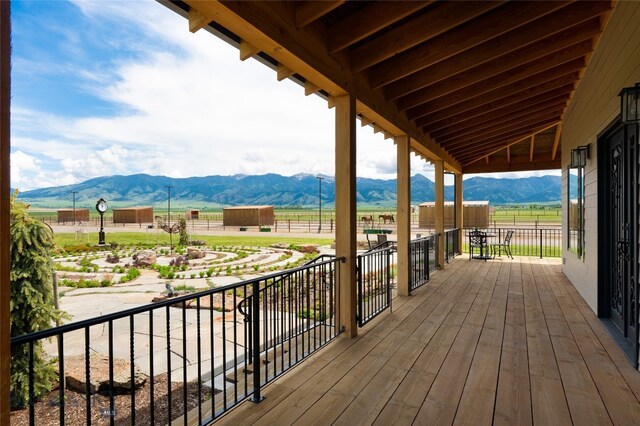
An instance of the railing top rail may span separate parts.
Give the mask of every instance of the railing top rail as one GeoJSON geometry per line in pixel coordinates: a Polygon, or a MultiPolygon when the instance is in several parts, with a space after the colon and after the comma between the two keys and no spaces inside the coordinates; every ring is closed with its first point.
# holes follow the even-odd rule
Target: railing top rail
{"type": "MultiPolygon", "coordinates": [[[[391,252],[396,250],[395,246],[388,245],[385,247],[380,247],[380,245],[379,245],[361,253],[356,256],[359,257],[363,257],[367,255],[370,255],[375,254],[381,252],[387,251],[391,252]]],[[[385,244],[387,243],[383,243],[381,244],[385,244]]]]}
{"type": "Polygon", "coordinates": [[[371,253],[375,251],[380,251],[388,249],[391,250],[395,250],[396,248],[396,241],[386,241],[380,243],[369,249],[363,252],[362,254],[366,254],[371,253]]]}
{"type": "MultiPolygon", "coordinates": [[[[134,315],[151,311],[191,300],[234,289],[240,287],[251,285],[257,282],[264,281],[271,279],[276,279],[283,275],[291,274],[300,271],[305,270],[310,265],[304,265],[295,268],[223,286],[169,299],[164,301],[151,303],[121,311],[59,326],[11,338],[11,345],[17,345],[54,336],[124,318],[134,315]]],[[[344,257],[334,258],[313,264],[314,267],[332,263],[345,261],[344,257]]]]}

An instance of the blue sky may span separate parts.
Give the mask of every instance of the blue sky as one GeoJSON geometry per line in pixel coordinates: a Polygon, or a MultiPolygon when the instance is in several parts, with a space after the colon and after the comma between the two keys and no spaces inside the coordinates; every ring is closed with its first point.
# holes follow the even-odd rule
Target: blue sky
{"type": "MultiPolygon", "coordinates": [[[[75,183],[103,175],[145,173],[177,177],[215,175],[276,173],[291,175],[301,172],[334,175],[333,136],[333,111],[317,96],[305,97],[301,87],[290,81],[277,82],[275,72],[254,60],[239,61],[238,51],[204,30],[191,35],[185,19],[152,0],[128,1],[12,1],[13,48],[12,69],[12,186],[24,190],[75,183]]],[[[372,127],[358,127],[358,176],[395,178],[395,148],[391,141],[373,133],[372,127]]],[[[412,171],[433,178],[432,165],[413,157],[412,171]]]]}

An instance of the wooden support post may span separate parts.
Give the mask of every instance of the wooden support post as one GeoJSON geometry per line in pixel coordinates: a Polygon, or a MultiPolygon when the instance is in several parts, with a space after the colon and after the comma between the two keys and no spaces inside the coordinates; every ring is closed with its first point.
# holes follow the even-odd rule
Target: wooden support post
{"type": "Polygon", "coordinates": [[[445,260],[444,252],[445,250],[444,235],[444,164],[442,160],[434,160],[433,163],[435,167],[435,232],[438,236],[438,249],[436,254],[436,258],[439,268],[444,269],[444,258],[445,260]]]}
{"type": "Polygon", "coordinates": [[[461,254],[464,241],[463,230],[464,219],[463,212],[463,174],[455,174],[455,187],[456,191],[455,195],[456,213],[456,225],[459,230],[458,237],[457,245],[458,249],[458,254],[461,254]]]}
{"type": "Polygon", "coordinates": [[[410,145],[408,136],[404,135],[395,138],[397,149],[397,287],[399,296],[409,296],[409,276],[410,272],[409,261],[410,227],[410,216],[411,212],[410,205],[410,145]]]}
{"type": "Polygon", "coordinates": [[[10,362],[11,358],[10,343],[10,205],[10,68],[11,54],[10,39],[11,35],[10,20],[10,1],[0,1],[0,424],[5,425],[10,424],[10,362]]]}
{"type": "Polygon", "coordinates": [[[335,174],[336,246],[336,257],[345,257],[346,261],[340,265],[340,290],[338,312],[340,323],[345,329],[345,336],[353,337],[357,336],[356,312],[356,214],[356,106],[354,97],[347,95],[335,97],[335,130],[336,134],[335,145],[335,157],[336,161],[335,174]]]}

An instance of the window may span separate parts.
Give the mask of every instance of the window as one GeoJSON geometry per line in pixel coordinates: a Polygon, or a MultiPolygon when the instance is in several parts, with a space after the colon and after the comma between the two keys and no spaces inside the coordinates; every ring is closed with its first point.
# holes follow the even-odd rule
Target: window
{"type": "Polygon", "coordinates": [[[585,202],[584,179],[584,167],[568,167],[568,174],[568,230],[567,247],[570,252],[575,253],[578,258],[584,259],[584,244],[585,230],[584,215],[585,211],[584,206],[585,202]]]}

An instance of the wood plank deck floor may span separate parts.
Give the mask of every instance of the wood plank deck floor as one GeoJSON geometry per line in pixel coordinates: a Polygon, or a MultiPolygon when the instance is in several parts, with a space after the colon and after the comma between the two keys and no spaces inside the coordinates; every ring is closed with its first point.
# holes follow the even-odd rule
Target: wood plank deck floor
{"type": "Polygon", "coordinates": [[[264,389],[265,400],[258,404],[246,401],[219,420],[221,424],[302,425],[474,424],[540,424],[598,424],[640,425],[640,375],[613,341],[589,307],[561,272],[558,260],[526,258],[480,262],[461,257],[449,264],[446,270],[433,274],[431,282],[407,298],[394,298],[394,309],[363,328],[356,339],[340,338],[264,389]]]}

